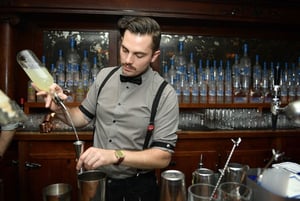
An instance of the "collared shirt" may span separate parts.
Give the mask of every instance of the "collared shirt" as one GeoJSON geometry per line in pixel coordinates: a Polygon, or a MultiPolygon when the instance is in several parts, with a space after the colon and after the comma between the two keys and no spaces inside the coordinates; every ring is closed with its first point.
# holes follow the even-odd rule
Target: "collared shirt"
{"type": "MultiPolygon", "coordinates": [[[[113,67],[108,67],[100,71],[97,76],[96,80],[88,92],[87,97],[82,103],[81,106],[90,113],[94,115],[97,107],[95,123],[94,146],[100,148],[109,149],[142,150],[150,118],[152,103],[159,87],[163,80],[161,76],[150,68],[142,75],[142,85],[137,85],[133,83],[120,81],[121,68],[117,70],[105,84],[97,100],[97,93],[102,82],[113,67]]],[[[176,132],[178,128],[179,114],[178,102],[176,93],[172,86],[168,84],[162,94],[157,110],[155,121],[155,127],[149,146],[152,141],[167,142],[175,146],[177,139],[176,132]]],[[[100,167],[109,177],[116,178],[124,178],[132,176],[136,173],[136,169],[121,165],[117,166],[112,165],[108,166],[100,167]]],[[[168,148],[158,147],[164,150],[168,148]]],[[[87,119],[91,120],[87,115],[87,119]]],[[[171,152],[172,150],[167,150],[171,152]]]]}

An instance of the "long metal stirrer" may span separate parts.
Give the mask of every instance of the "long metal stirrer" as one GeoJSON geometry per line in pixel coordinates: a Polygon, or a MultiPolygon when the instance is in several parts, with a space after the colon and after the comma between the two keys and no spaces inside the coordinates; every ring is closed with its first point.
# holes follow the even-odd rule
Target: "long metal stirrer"
{"type": "Polygon", "coordinates": [[[241,139],[240,137],[236,140],[238,141],[234,141],[232,138],[231,141],[233,142],[233,146],[231,151],[225,164],[220,176],[212,193],[210,199],[210,201],[212,200],[220,183],[225,171],[226,170],[230,160],[234,151],[237,146],[239,146],[240,141],[241,143],[241,139]]]}

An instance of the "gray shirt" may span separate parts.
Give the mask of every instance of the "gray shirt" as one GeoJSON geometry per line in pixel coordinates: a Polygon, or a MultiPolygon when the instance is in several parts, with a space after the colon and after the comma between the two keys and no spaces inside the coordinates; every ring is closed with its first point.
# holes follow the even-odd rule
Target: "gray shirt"
{"type": "MultiPolygon", "coordinates": [[[[86,118],[92,120],[87,113],[92,114],[96,116],[95,122],[94,145],[96,147],[107,149],[142,150],[150,118],[152,103],[159,87],[163,80],[161,76],[150,68],[142,75],[142,84],[138,85],[131,83],[120,81],[121,68],[117,70],[105,84],[97,100],[97,93],[102,82],[113,67],[108,67],[100,71],[97,76],[96,80],[89,91],[86,98],[81,105],[85,110],[86,118]],[[98,112],[95,114],[96,108],[98,112]]],[[[164,90],[160,99],[155,119],[155,128],[149,146],[153,141],[158,142],[168,143],[175,146],[177,139],[176,131],[178,127],[179,111],[177,96],[175,91],[172,86],[168,84],[164,90]]],[[[121,165],[117,166],[112,165],[100,167],[109,177],[118,178],[124,178],[132,176],[136,173],[136,169],[121,165]]],[[[172,152],[173,150],[166,147],[156,147],[158,148],[172,152]]]]}

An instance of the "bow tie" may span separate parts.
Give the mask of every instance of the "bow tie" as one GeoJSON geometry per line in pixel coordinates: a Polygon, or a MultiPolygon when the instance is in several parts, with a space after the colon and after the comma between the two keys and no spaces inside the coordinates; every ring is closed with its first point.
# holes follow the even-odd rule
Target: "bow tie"
{"type": "Polygon", "coordinates": [[[123,82],[129,82],[139,85],[142,83],[142,79],[141,76],[130,77],[122,75],[120,75],[120,81],[123,82]]]}

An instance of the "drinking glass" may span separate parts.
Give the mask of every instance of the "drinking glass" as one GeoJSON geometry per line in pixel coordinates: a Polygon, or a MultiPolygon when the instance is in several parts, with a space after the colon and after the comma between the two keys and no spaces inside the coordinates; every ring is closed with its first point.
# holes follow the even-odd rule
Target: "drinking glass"
{"type": "Polygon", "coordinates": [[[218,195],[219,195],[221,201],[250,201],[252,198],[252,189],[249,187],[243,184],[235,182],[223,182],[225,183],[221,183],[219,187],[219,191],[218,195]]]}
{"type": "Polygon", "coordinates": [[[218,194],[217,196],[218,191],[215,192],[213,196],[212,195],[214,191],[215,187],[214,185],[202,183],[198,183],[190,186],[189,185],[188,192],[188,201],[219,201],[218,194]]]}

